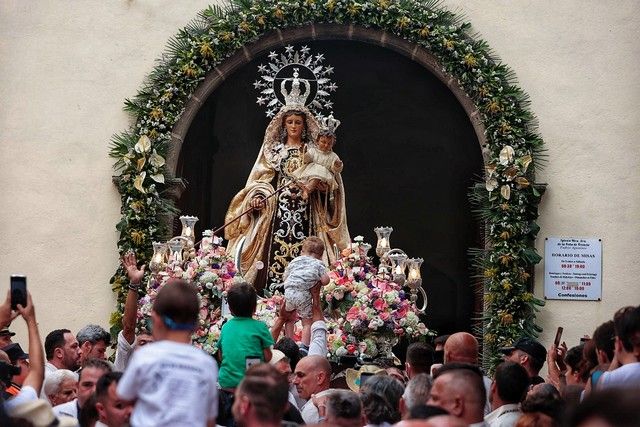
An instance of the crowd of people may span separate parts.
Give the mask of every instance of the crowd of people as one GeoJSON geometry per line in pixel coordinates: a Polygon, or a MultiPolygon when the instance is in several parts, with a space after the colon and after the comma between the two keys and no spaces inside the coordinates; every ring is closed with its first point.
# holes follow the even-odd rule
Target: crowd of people
{"type": "Polygon", "coordinates": [[[242,427],[312,425],[351,427],[396,425],[401,427],[436,426],[640,426],[640,306],[624,307],[577,346],[569,348],[565,343],[545,349],[537,340],[525,336],[501,350],[505,358],[489,376],[479,367],[479,343],[474,336],[464,331],[436,338],[433,343],[416,342],[407,347],[403,363],[363,361],[345,370],[327,359],[327,330],[319,300],[319,287],[313,287],[309,344],[302,347],[281,332],[297,314],[282,308],[272,328],[253,318],[257,299],[255,288],[246,283],[236,283],[229,289],[227,298],[232,317],[222,328],[216,359],[191,344],[191,335],[198,321],[199,301],[194,285],[177,279],[162,287],[154,302],[150,330],[135,330],[138,286],[144,275],[132,255],[123,260],[131,282],[124,313],[122,331],[118,334],[114,364],[106,360],[112,336],[98,325],[87,325],[74,335],[68,328],[49,331],[42,346],[34,305],[29,294],[26,306],[11,310],[10,294],[0,308],[0,375],[4,391],[0,414],[0,426],[237,426],[242,427]],[[20,315],[28,329],[27,352],[12,340],[11,322],[20,315]]]}

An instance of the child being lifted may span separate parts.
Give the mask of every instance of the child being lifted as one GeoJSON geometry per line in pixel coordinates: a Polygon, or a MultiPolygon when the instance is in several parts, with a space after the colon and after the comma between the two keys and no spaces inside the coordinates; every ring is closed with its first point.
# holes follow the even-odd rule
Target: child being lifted
{"type": "MultiPolygon", "coordinates": [[[[311,327],[313,322],[312,315],[312,295],[310,290],[315,286],[325,286],[329,281],[327,270],[322,260],[324,249],[324,244],[321,239],[312,235],[303,241],[301,255],[293,259],[288,265],[284,274],[284,282],[285,310],[289,312],[296,310],[301,319],[303,327],[302,334],[302,343],[307,350],[310,343],[311,327]]],[[[294,333],[294,324],[291,320],[285,324],[285,336],[293,338],[294,333]]]]}

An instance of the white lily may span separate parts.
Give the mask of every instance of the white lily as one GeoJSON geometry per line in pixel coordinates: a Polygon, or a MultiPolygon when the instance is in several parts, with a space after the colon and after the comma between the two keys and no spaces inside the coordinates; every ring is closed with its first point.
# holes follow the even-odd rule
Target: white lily
{"type": "Polygon", "coordinates": [[[500,190],[501,194],[504,199],[509,200],[510,198],[510,186],[508,185],[503,185],[500,190]]]}
{"type": "Polygon", "coordinates": [[[501,165],[505,166],[511,163],[513,160],[515,154],[515,150],[510,146],[506,146],[500,151],[499,156],[499,160],[501,165]]]}
{"type": "Polygon", "coordinates": [[[142,135],[137,142],[134,147],[135,151],[139,153],[145,153],[150,151],[151,149],[151,141],[147,135],[142,135]]]}
{"type": "Polygon", "coordinates": [[[146,172],[141,172],[141,173],[137,175],[134,181],[134,188],[143,193],[146,193],[146,191],[143,187],[143,183],[146,176],[146,172]]]}
{"type": "Polygon", "coordinates": [[[487,180],[485,186],[487,190],[487,191],[491,192],[495,190],[498,186],[498,182],[496,178],[491,178],[487,180]]]}
{"type": "Polygon", "coordinates": [[[151,165],[156,168],[163,167],[161,166],[165,165],[165,160],[161,155],[157,154],[156,150],[153,150],[153,154],[151,155],[149,160],[151,165]]]}
{"type": "Polygon", "coordinates": [[[165,179],[163,174],[161,173],[157,174],[150,175],[150,178],[159,183],[165,183],[165,179]]]}

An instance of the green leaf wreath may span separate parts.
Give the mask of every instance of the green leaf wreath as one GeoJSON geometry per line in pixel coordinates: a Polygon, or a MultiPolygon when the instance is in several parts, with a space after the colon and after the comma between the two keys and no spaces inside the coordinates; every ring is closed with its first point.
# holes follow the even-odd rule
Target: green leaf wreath
{"type": "MultiPolygon", "coordinates": [[[[119,234],[118,248],[121,255],[132,249],[140,260],[148,260],[152,253],[152,241],[166,240],[168,233],[161,218],[176,211],[165,192],[170,183],[164,165],[171,132],[191,95],[211,70],[246,44],[255,42],[269,31],[303,26],[315,23],[350,24],[386,31],[427,49],[439,62],[443,70],[454,78],[477,108],[486,132],[485,161],[485,182],[472,188],[470,198],[486,228],[486,247],[472,252],[481,277],[484,305],[482,329],[477,331],[483,342],[485,367],[491,368],[500,360],[499,347],[510,343],[522,335],[536,336],[541,330],[535,323],[535,312],[544,303],[532,295],[532,268],[541,259],[532,245],[539,228],[535,222],[542,189],[534,183],[535,170],[540,164],[543,141],[537,133],[534,116],[529,110],[527,95],[516,85],[513,73],[493,55],[485,42],[471,34],[471,25],[445,9],[436,1],[398,0],[235,0],[223,6],[209,6],[167,43],[168,47],[136,96],[126,102],[126,109],[136,118],[133,127],[112,139],[110,155],[116,159],[115,169],[120,172],[117,182],[122,198],[122,218],[117,227],[119,234]]],[[[119,305],[111,317],[112,333],[119,331],[127,278],[121,267],[110,280],[119,305]]]]}

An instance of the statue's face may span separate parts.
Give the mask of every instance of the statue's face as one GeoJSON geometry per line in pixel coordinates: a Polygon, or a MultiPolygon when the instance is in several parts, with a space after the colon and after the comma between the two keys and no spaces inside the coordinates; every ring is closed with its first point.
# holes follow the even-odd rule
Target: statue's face
{"type": "Polygon", "coordinates": [[[331,151],[334,144],[334,139],[332,136],[328,135],[323,135],[318,138],[318,147],[321,151],[326,152],[327,152],[331,151]]]}
{"type": "Polygon", "coordinates": [[[302,115],[292,114],[293,115],[286,116],[284,120],[284,125],[286,129],[288,136],[295,139],[300,139],[305,126],[304,123],[304,118],[302,115]]]}

